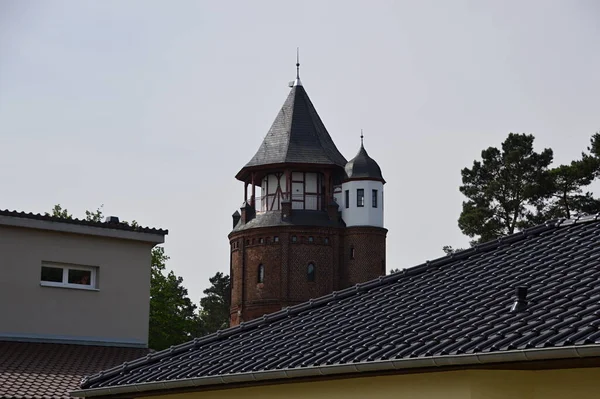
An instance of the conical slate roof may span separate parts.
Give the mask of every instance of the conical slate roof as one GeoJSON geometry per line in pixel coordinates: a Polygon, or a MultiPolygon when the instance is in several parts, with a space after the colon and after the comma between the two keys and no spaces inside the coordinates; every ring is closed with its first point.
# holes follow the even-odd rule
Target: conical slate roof
{"type": "Polygon", "coordinates": [[[345,165],[346,174],[348,179],[366,179],[379,180],[385,183],[381,170],[376,161],[369,156],[365,149],[363,144],[361,142],[361,147],[357,155],[345,165]]]}
{"type": "Polygon", "coordinates": [[[347,162],[343,155],[338,150],[303,87],[297,79],[289,94],[259,149],[251,160],[245,166],[242,170],[264,165],[287,163],[337,165],[343,168],[347,162]]]}

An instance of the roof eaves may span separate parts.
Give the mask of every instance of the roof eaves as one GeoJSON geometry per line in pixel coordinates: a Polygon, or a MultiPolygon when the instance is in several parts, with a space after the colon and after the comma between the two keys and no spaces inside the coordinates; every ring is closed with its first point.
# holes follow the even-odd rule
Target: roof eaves
{"type": "Polygon", "coordinates": [[[6,210],[0,210],[0,216],[5,216],[19,218],[52,222],[85,226],[119,230],[152,234],[163,235],[163,236],[168,234],[168,230],[155,228],[138,226],[136,227],[120,222],[121,223],[97,222],[74,218],[69,219],[42,214],[35,214],[31,212],[27,213],[28,212],[4,209],[6,210]]]}
{"type": "Polygon", "coordinates": [[[159,382],[151,382],[71,391],[71,395],[75,397],[86,397],[107,396],[126,393],[183,388],[189,388],[232,383],[237,383],[279,380],[307,377],[350,374],[356,373],[413,369],[418,368],[459,367],[490,364],[543,360],[575,359],[600,356],[600,344],[582,346],[574,346],[555,348],[542,348],[471,354],[447,355],[396,359],[376,361],[368,361],[301,368],[273,370],[229,374],[218,376],[206,376],[159,382]]]}

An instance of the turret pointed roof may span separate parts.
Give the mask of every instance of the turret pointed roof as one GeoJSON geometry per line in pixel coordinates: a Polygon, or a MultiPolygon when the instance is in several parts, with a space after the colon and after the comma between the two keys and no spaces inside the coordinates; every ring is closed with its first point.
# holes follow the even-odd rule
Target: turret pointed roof
{"type": "Polygon", "coordinates": [[[378,180],[385,183],[380,167],[374,159],[370,157],[364,147],[361,135],[361,146],[357,155],[345,165],[345,169],[348,180],[357,179],[361,179],[378,180]]]}
{"type": "Polygon", "coordinates": [[[302,164],[335,165],[343,168],[347,162],[343,155],[338,150],[314,107],[299,78],[297,78],[289,94],[257,152],[238,174],[237,178],[242,179],[246,171],[262,166],[287,163],[302,164]]]}

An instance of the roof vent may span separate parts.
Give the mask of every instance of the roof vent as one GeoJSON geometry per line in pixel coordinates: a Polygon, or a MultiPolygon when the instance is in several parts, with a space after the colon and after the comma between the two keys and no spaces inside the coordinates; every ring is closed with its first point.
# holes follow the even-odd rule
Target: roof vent
{"type": "Polygon", "coordinates": [[[527,303],[526,296],[527,298],[528,287],[524,286],[517,286],[515,292],[516,296],[515,301],[512,306],[510,312],[512,313],[516,313],[524,311],[527,307],[527,303]]]}
{"type": "Polygon", "coordinates": [[[106,223],[110,223],[114,224],[119,223],[119,218],[116,216],[107,216],[105,220],[106,223]]]}

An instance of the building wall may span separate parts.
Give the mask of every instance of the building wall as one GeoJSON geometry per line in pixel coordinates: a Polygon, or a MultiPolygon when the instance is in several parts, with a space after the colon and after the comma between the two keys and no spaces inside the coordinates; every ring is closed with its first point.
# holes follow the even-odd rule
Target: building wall
{"type": "Polygon", "coordinates": [[[598,398],[600,390],[600,368],[589,368],[585,369],[537,370],[469,370],[356,378],[348,378],[296,383],[284,383],[242,388],[210,390],[183,394],[161,395],[160,399],[219,399],[254,398],[273,399],[277,398],[298,399],[311,398],[338,399],[437,399],[561,399],[568,398],[587,399],[598,398]]]}
{"type": "Polygon", "coordinates": [[[315,227],[281,227],[253,229],[230,235],[231,265],[231,273],[233,277],[232,297],[230,313],[231,325],[239,324],[238,312],[244,322],[265,314],[277,311],[284,307],[299,303],[328,294],[340,287],[340,248],[342,244],[341,229],[315,227]],[[309,263],[313,263],[316,268],[315,281],[308,281],[307,270],[309,263]],[[265,268],[264,282],[258,282],[258,267],[262,264],[265,268]],[[279,241],[275,242],[274,237],[278,237],[279,241]]]}
{"type": "Polygon", "coordinates": [[[342,184],[342,192],[335,195],[342,212],[342,217],[347,226],[369,226],[384,227],[383,189],[383,183],[378,181],[364,180],[347,181],[342,184]],[[357,189],[364,189],[364,207],[358,207],[357,205],[357,189]],[[372,204],[372,190],[378,190],[378,199],[377,208],[373,208],[372,204]],[[345,190],[349,190],[349,207],[346,209],[345,194],[345,190]]]}
{"type": "Polygon", "coordinates": [[[344,245],[343,254],[344,273],[343,280],[346,287],[374,279],[378,277],[386,274],[386,240],[387,230],[382,228],[357,226],[355,227],[349,227],[345,229],[343,240],[344,245]]]}
{"type": "Polygon", "coordinates": [[[150,268],[152,243],[85,235],[39,230],[28,228],[0,226],[0,337],[80,340],[146,345],[148,340],[150,268]],[[40,286],[42,262],[62,263],[98,267],[98,290],[86,290],[40,286]]]}

